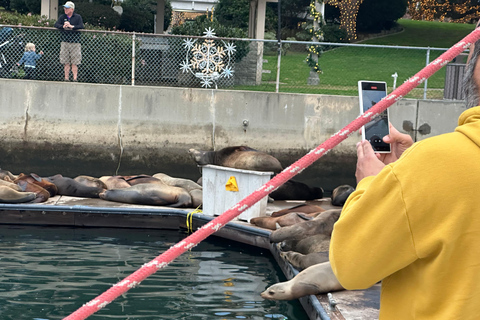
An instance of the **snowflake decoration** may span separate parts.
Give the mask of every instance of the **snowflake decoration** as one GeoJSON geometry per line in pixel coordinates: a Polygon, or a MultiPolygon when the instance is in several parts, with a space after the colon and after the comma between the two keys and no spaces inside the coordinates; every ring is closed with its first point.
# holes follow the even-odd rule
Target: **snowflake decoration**
{"type": "MultiPolygon", "coordinates": [[[[197,39],[190,38],[185,40],[183,46],[187,50],[185,60],[179,65],[183,73],[189,72],[199,79],[202,87],[208,88],[214,85],[217,89],[217,81],[222,78],[228,78],[232,77],[234,72],[233,67],[233,57],[237,47],[231,43],[227,43],[222,40],[223,46],[216,46],[213,39],[206,39],[201,43],[197,43],[197,39]]],[[[214,30],[215,29],[209,28],[202,32],[205,34],[204,38],[216,38],[214,30]]]]}

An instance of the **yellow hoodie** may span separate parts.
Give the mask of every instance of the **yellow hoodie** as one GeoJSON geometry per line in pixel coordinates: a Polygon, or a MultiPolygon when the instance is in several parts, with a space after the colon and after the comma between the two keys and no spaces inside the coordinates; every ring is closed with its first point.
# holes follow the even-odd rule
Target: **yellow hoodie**
{"type": "Polygon", "coordinates": [[[480,319],[480,106],[465,111],[461,115],[455,132],[434,137],[416,143],[403,154],[400,159],[384,168],[377,176],[364,178],[357,186],[356,191],[350,195],[334,228],[330,248],[330,260],[332,268],[340,283],[347,289],[365,289],[382,280],[380,319],[436,319],[480,319]]]}

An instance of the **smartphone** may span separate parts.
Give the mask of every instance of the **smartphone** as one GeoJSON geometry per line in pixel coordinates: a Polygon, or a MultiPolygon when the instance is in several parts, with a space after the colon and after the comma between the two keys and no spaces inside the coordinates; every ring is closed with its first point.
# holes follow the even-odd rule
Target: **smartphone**
{"type": "MultiPolygon", "coordinates": [[[[383,142],[383,137],[389,134],[389,125],[388,108],[374,118],[368,123],[362,127],[362,138],[369,141],[376,153],[391,153],[390,144],[383,142]]],[[[386,96],[387,92],[386,82],[370,81],[359,81],[358,85],[360,112],[364,113],[386,96]]]]}

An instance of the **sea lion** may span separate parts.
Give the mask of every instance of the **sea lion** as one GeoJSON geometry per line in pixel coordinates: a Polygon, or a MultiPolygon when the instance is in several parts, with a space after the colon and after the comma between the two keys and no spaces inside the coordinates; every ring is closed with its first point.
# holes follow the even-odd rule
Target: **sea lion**
{"type": "Polygon", "coordinates": [[[100,188],[107,189],[107,187],[105,183],[98,178],[90,176],[84,175],[80,175],[76,177],[75,176],[74,180],[86,186],[91,187],[96,187],[100,188]]]}
{"type": "Polygon", "coordinates": [[[156,183],[165,184],[159,179],[153,177],[153,176],[141,174],[142,175],[124,176],[123,177],[127,183],[131,186],[138,185],[136,184],[151,183],[156,183]]]}
{"type": "Polygon", "coordinates": [[[48,200],[50,196],[50,194],[47,190],[40,186],[26,181],[27,180],[19,180],[16,184],[21,188],[23,192],[32,192],[36,194],[36,195],[35,199],[31,202],[35,203],[39,203],[44,202],[48,200]]]}
{"type": "Polygon", "coordinates": [[[29,183],[37,185],[41,187],[49,192],[49,196],[52,197],[56,195],[58,191],[57,187],[51,182],[46,179],[41,178],[41,177],[34,173],[26,174],[22,173],[21,172],[13,182],[18,184],[19,181],[26,181],[29,183]]]}
{"type": "Polygon", "coordinates": [[[327,262],[329,261],[329,255],[328,251],[320,252],[315,252],[307,254],[302,254],[298,252],[292,251],[288,251],[286,252],[281,252],[280,255],[283,259],[290,263],[292,266],[298,270],[302,270],[316,264],[327,262]]]}
{"type": "Polygon", "coordinates": [[[294,300],[309,295],[314,295],[334,291],[345,290],[338,281],[332,270],[329,262],[325,262],[308,267],[299,273],[289,281],[278,283],[268,287],[265,291],[260,294],[262,298],[270,300],[294,300]]]}
{"type": "Polygon", "coordinates": [[[153,177],[159,179],[166,184],[171,186],[180,187],[188,191],[192,199],[192,207],[198,208],[196,207],[202,206],[203,202],[203,190],[201,185],[191,180],[182,178],[175,178],[163,173],[157,173],[153,175],[153,177]]]}
{"type": "Polygon", "coordinates": [[[259,217],[251,218],[250,221],[251,224],[267,229],[274,230],[277,228],[277,225],[281,227],[290,226],[303,221],[310,220],[314,217],[320,213],[307,214],[295,212],[291,212],[282,216],[276,217],[259,217]]]}
{"type": "Polygon", "coordinates": [[[107,187],[107,189],[115,189],[126,188],[131,186],[125,179],[123,176],[116,175],[114,176],[103,176],[99,178],[107,187]]]}
{"type": "Polygon", "coordinates": [[[153,177],[158,179],[165,183],[165,184],[177,187],[180,187],[188,191],[199,189],[201,190],[202,186],[199,184],[191,180],[182,178],[174,178],[163,173],[157,173],[153,175],[153,177]]]}
{"type": "Polygon", "coordinates": [[[190,195],[192,200],[192,207],[196,208],[198,207],[202,207],[203,205],[203,190],[201,189],[193,189],[195,190],[187,191],[190,195]]]}
{"type": "Polygon", "coordinates": [[[100,198],[105,200],[112,201],[135,204],[156,205],[175,207],[191,207],[191,196],[187,191],[181,188],[169,186],[162,183],[145,183],[143,184],[138,184],[127,188],[115,189],[110,189],[105,191],[100,194],[100,198]]]}
{"type": "Polygon", "coordinates": [[[56,185],[58,190],[59,195],[79,197],[94,198],[98,198],[100,193],[106,189],[99,187],[90,187],[83,184],[71,178],[62,176],[61,173],[53,176],[45,178],[49,181],[56,185]]]}
{"type": "Polygon", "coordinates": [[[0,169],[0,179],[3,180],[9,181],[11,182],[15,180],[16,178],[17,177],[10,172],[11,171],[0,169]]]}
{"type": "Polygon", "coordinates": [[[22,203],[31,202],[35,200],[37,195],[33,192],[26,192],[18,191],[10,187],[4,185],[0,185],[0,203],[22,203]]]}
{"type": "Polygon", "coordinates": [[[4,186],[9,187],[19,192],[22,192],[22,189],[16,184],[12,182],[5,180],[0,179],[0,186],[4,186]]]}
{"type": "Polygon", "coordinates": [[[276,243],[287,240],[300,240],[312,235],[323,234],[330,237],[335,223],[338,219],[342,209],[330,209],[319,214],[314,218],[307,221],[303,221],[293,225],[283,227],[272,232],[269,237],[271,242],[276,243]]]}
{"type": "Polygon", "coordinates": [[[309,200],[322,199],[324,191],[321,187],[311,187],[304,183],[297,181],[293,180],[289,180],[274,191],[270,193],[270,197],[276,200],[309,200]]]}
{"type": "Polygon", "coordinates": [[[308,214],[310,213],[321,212],[325,211],[325,209],[319,206],[308,204],[304,204],[304,203],[292,207],[273,212],[270,217],[278,217],[286,214],[292,212],[306,213],[308,214]]]}
{"type": "Polygon", "coordinates": [[[189,149],[189,152],[197,165],[208,165],[208,164],[234,168],[239,169],[258,171],[270,171],[276,173],[281,172],[283,168],[278,160],[274,157],[264,152],[262,152],[246,146],[235,146],[231,147],[227,147],[217,151],[204,151],[193,149],[189,149]]]}
{"type": "Polygon", "coordinates": [[[331,204],[335,206],[343,206],[345,203],[347,199],[354,190],[356,189],[349,185],[340,185],[333,190],[331,198],[331,204]]]}
{"type": "Polygon", "coordinates": [[[307,236],[299,240],[286,240],[282,241],[280,246],[282,251],[292,251],[307,255],[311,253],[318,252],[328,251],[330,246],[330,242],[331,236],[323,234],[318,234],[307,236]]]}

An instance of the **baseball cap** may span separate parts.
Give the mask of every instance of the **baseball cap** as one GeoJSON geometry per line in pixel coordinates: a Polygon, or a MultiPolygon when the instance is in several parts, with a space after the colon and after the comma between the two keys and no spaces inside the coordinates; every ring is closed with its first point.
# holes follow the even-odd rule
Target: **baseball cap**
{"type": "Polygon", "coordinates": [[[73,2],[69,1],[67,1],[63,6],[63,7],[68,8],[76,9],[75,8],[75,6],[73,2]]]}

